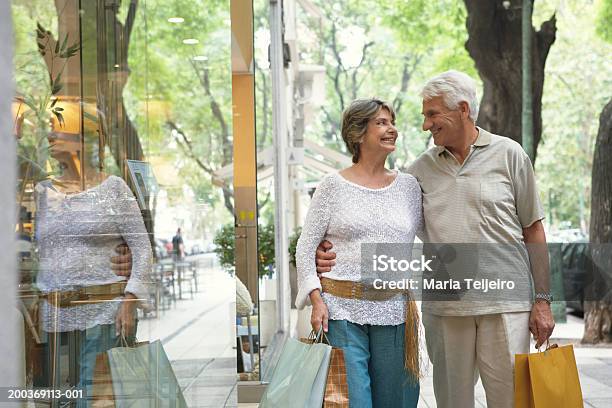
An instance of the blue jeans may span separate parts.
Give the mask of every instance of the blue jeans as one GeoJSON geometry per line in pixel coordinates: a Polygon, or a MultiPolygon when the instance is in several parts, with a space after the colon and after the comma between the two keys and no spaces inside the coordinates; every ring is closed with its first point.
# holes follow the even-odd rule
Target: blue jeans
{"type": "MultiPolygon", "coordinates": [[[[116,331],[115,324],[108,324],[104,325],[99,325],[80,331],[81,340],[79,362],[79,381],[78,388],[83,389],[85,395],[91,396],[97,355],[119,345],[116,331]]],[[[90,406],[91,402],[88,402],[85,398],[78,400],[77,407],[83,407],[90,406]]]]}
{"type": "Polygon", "coordinates": [[[350,406],[362,408],[417,407],[420,387],[417,380],[413,382],[410,373],[404,369],[404,324],[394,326],[360,325],[344,320],[329,320],[328,338],[332,346],[343,349],[347,373],[350,406]]]}

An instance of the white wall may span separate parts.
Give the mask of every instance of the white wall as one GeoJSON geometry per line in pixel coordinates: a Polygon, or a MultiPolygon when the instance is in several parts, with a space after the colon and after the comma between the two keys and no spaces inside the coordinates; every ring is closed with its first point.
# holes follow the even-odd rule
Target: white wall
{"type": "MultiPolygon", "coordinates": [[[[0,1],[0,159],[0,248],[2,252],[0,259],[0,355],[2,369],[0,371],[0,386],[12,386],[21,385],[22,371],[21,351],[23,347],[20,341],[22,330],[16,307],[17,279],[15,241],[15,222],[16,154],[14,137],[12,133],[11,105],[14,89],[12,70],[13,41],[11,17],[11,1],[0,1]]],[[[6,395],[0,395],[0,399],[5,399],[6,395]]]]}

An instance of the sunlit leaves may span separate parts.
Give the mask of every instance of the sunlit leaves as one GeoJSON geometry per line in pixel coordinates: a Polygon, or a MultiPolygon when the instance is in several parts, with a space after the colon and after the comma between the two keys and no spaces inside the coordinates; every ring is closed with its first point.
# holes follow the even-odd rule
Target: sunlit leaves
{"type": "Polygon", "coordinates": [[[591,194],[590,185],[594,142],[598,127],[598,117],[603,107],[609,99],[612,86],[612,69],[607,61],[612,53],[612,45],[604,42],[595,34],[593,21],[597,19],[597,8],[592,5],[586,7],[581,1],[568,1],[558,12],[558,26],[557,39],[548,57],[545,74],[542,117],[543,121],[543,132],[536,164],[537,179],[549,223],[556,228],[564,221],[575,228],[588,226],[591,194]]]}
{"type": "Polygon", "coordinates": [[[131,73],[123,95],[127,110],[141,137],[146,156],[167,164],[177,173],[173,178],[176,186],[164,186],[174,192],[169,199],[183,201],[183,191],[179,184],[186,183],[194,191],[197,200],[216,206],[221,206],[220,188],[211,184],[211,179],[184,150],[168,122],[178,126],[192,144],[193,152],[204,163],[214,169],[222,167],[224,146],[219,137],[222,131],[220,124],[211,111],[211,98],[206,93],[203,86],[203,73],[207,71],[213,98],[219,105],[226,123],[231,127],[231,77],[230,52],[229,1],[209,0],[150,0],[140,3],[130,42],[128,65],[131,73]],[[185,22],[176,25],[167,21],[169,17],[183,17],[185,22]],[[186,45],[181,41],[186,38],[196,38],[200,42],[196,45],[186,45]],[[194,56],[206,56],[208,60],[194,60],[194,56]]]}
{"type": "Polygon", "coordinates": [[[602,38],[608,42],[612,43],[612,0],[599,0],[599,7],[597,19],[597,26],[596,30],[598,35],[602,38]]]}

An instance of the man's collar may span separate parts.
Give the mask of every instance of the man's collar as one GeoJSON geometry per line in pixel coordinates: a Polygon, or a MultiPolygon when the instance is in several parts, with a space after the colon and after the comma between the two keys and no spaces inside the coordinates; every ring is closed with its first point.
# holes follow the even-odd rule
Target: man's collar
{"type": "Polygon", "coordinates": [[[474,146],[476,146],[480,147],[489,145],[491,141],[491,133],[477,126],[478,131],[478,136],[475,142],[474,141],[474,146]]]}
{"type": "MultiPolygon", "coordinates": [[[[478,136],[476,140],[473,145],[477,147],[481,147],[489,145],[491,141],[491,134],[487,131],[477,126],[476,127],[478,130],[478,136]]],[[[446,150],[446,146],[435,146],[437,156],[441,155],[446,150]]]]}

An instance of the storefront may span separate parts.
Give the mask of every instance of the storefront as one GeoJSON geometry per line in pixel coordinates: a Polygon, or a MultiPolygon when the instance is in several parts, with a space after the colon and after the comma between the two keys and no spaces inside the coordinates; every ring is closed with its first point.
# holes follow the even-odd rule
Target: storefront
{"type": "MultiPolygon", "coordinates": [[[[17,265],[6,264],[5,269],[19,271],[6,285],[12,296],[2,300],[18,306],[5,350],[10,350],[14,378],[3,382],[28,390],[44,389],[71,390],[82,402],[96,398],[104,401],[118,398],[116,369],[134,365],[114,354],[116,349],[146,349],[150,355],[132,377],[132,388],[120,391],[150,398],[174,398],[188,406],[218,405],[257,401],[270,377],[286,338],[309,330],[306,315],[299,330],[297,310],[291,310],[296,291],[295,266],[290,266],[289,251],[314,179],[351,159],[310,143],[310,157],[304,158],[304,118],[309,98],[324,99],[312,90],[323,77],[322,67],[310,65],[299,69],[296,61],[295,2],[286,2],[284,22],[278,3],[195,0],[15,1],[7,14],[13,25],[12,54],[1,78],[14,78],[14,87],[3,92],[14,96],[3,115],[11,118],[4,130],[7,141],[7,179],[11,184],[8,205],[17,208],[7,225],[17,234],[17,265]],[[154,387],[144,373],[147,369],[162,373],[154,387]],[[302,93],[300,106],[293,108],[293,98],[302,93]],[[148,395],[163,384],[164,395],[148,395]],[[303,164],[305,177],[297,173],[303,164]]],[[[72,394],[56,398],[45,395],[33,399],[53,405],[80,400],[72,394]]]]}
{"type": "MultiPolygon", "coordinates": [[[[218,173],[234,162],[234,128],[250,140],[254,174],[254,137],[253,74],[248,66],[236,68],[236,58],[249,58],[232,50],[230,2],[199,0],[153,1],[120,1],[41,0],[12,2],[8,17],[12,17],[15,91],[11,101],[9,133],[16,149],[5,151],[16,164],[16,211],[13,227],[17,234],[17,327],[9,361],[19,379],[8,381],[24,389],[52,389],[76,391],[58,398],[37,398],[56,407],[63,401],[84,402],[73,396],[117,399],[116,370],[127,369],[128,360],[106,352],[121,346],[148,350],[148,358],[140,370],[162,372],[155,385],[143,374],[127,392],[164,391],[154,395],[139,394],[139,398],[169,399],[185,406],[204,405],[215,391],[219,400],[235,399],[236,370],[257,372],[259,340],[257,318],[253,306],[236,319],[234,271],[220,265],[212,240],[224,224],[233,236],[236,213],[238,227],[252,228],[249,238],[256,246],[257,226],[254,178],[245,172],[242,188],[218,182],[218,173]],[[250,109],[251,119],[235,122],[235,116],[250,109]],[[245,207],[242,197],[252,201],[253,210],[245,207]],[[208,378],[218,379],[214,391],[208,378]]],[[[252,15],[244,35],[252,41],[252,15]]],[[[257,302],[257,275],[251,297],[257,302]]],[[[2,71],[3,84],[11,74],[2,71]]]]}

